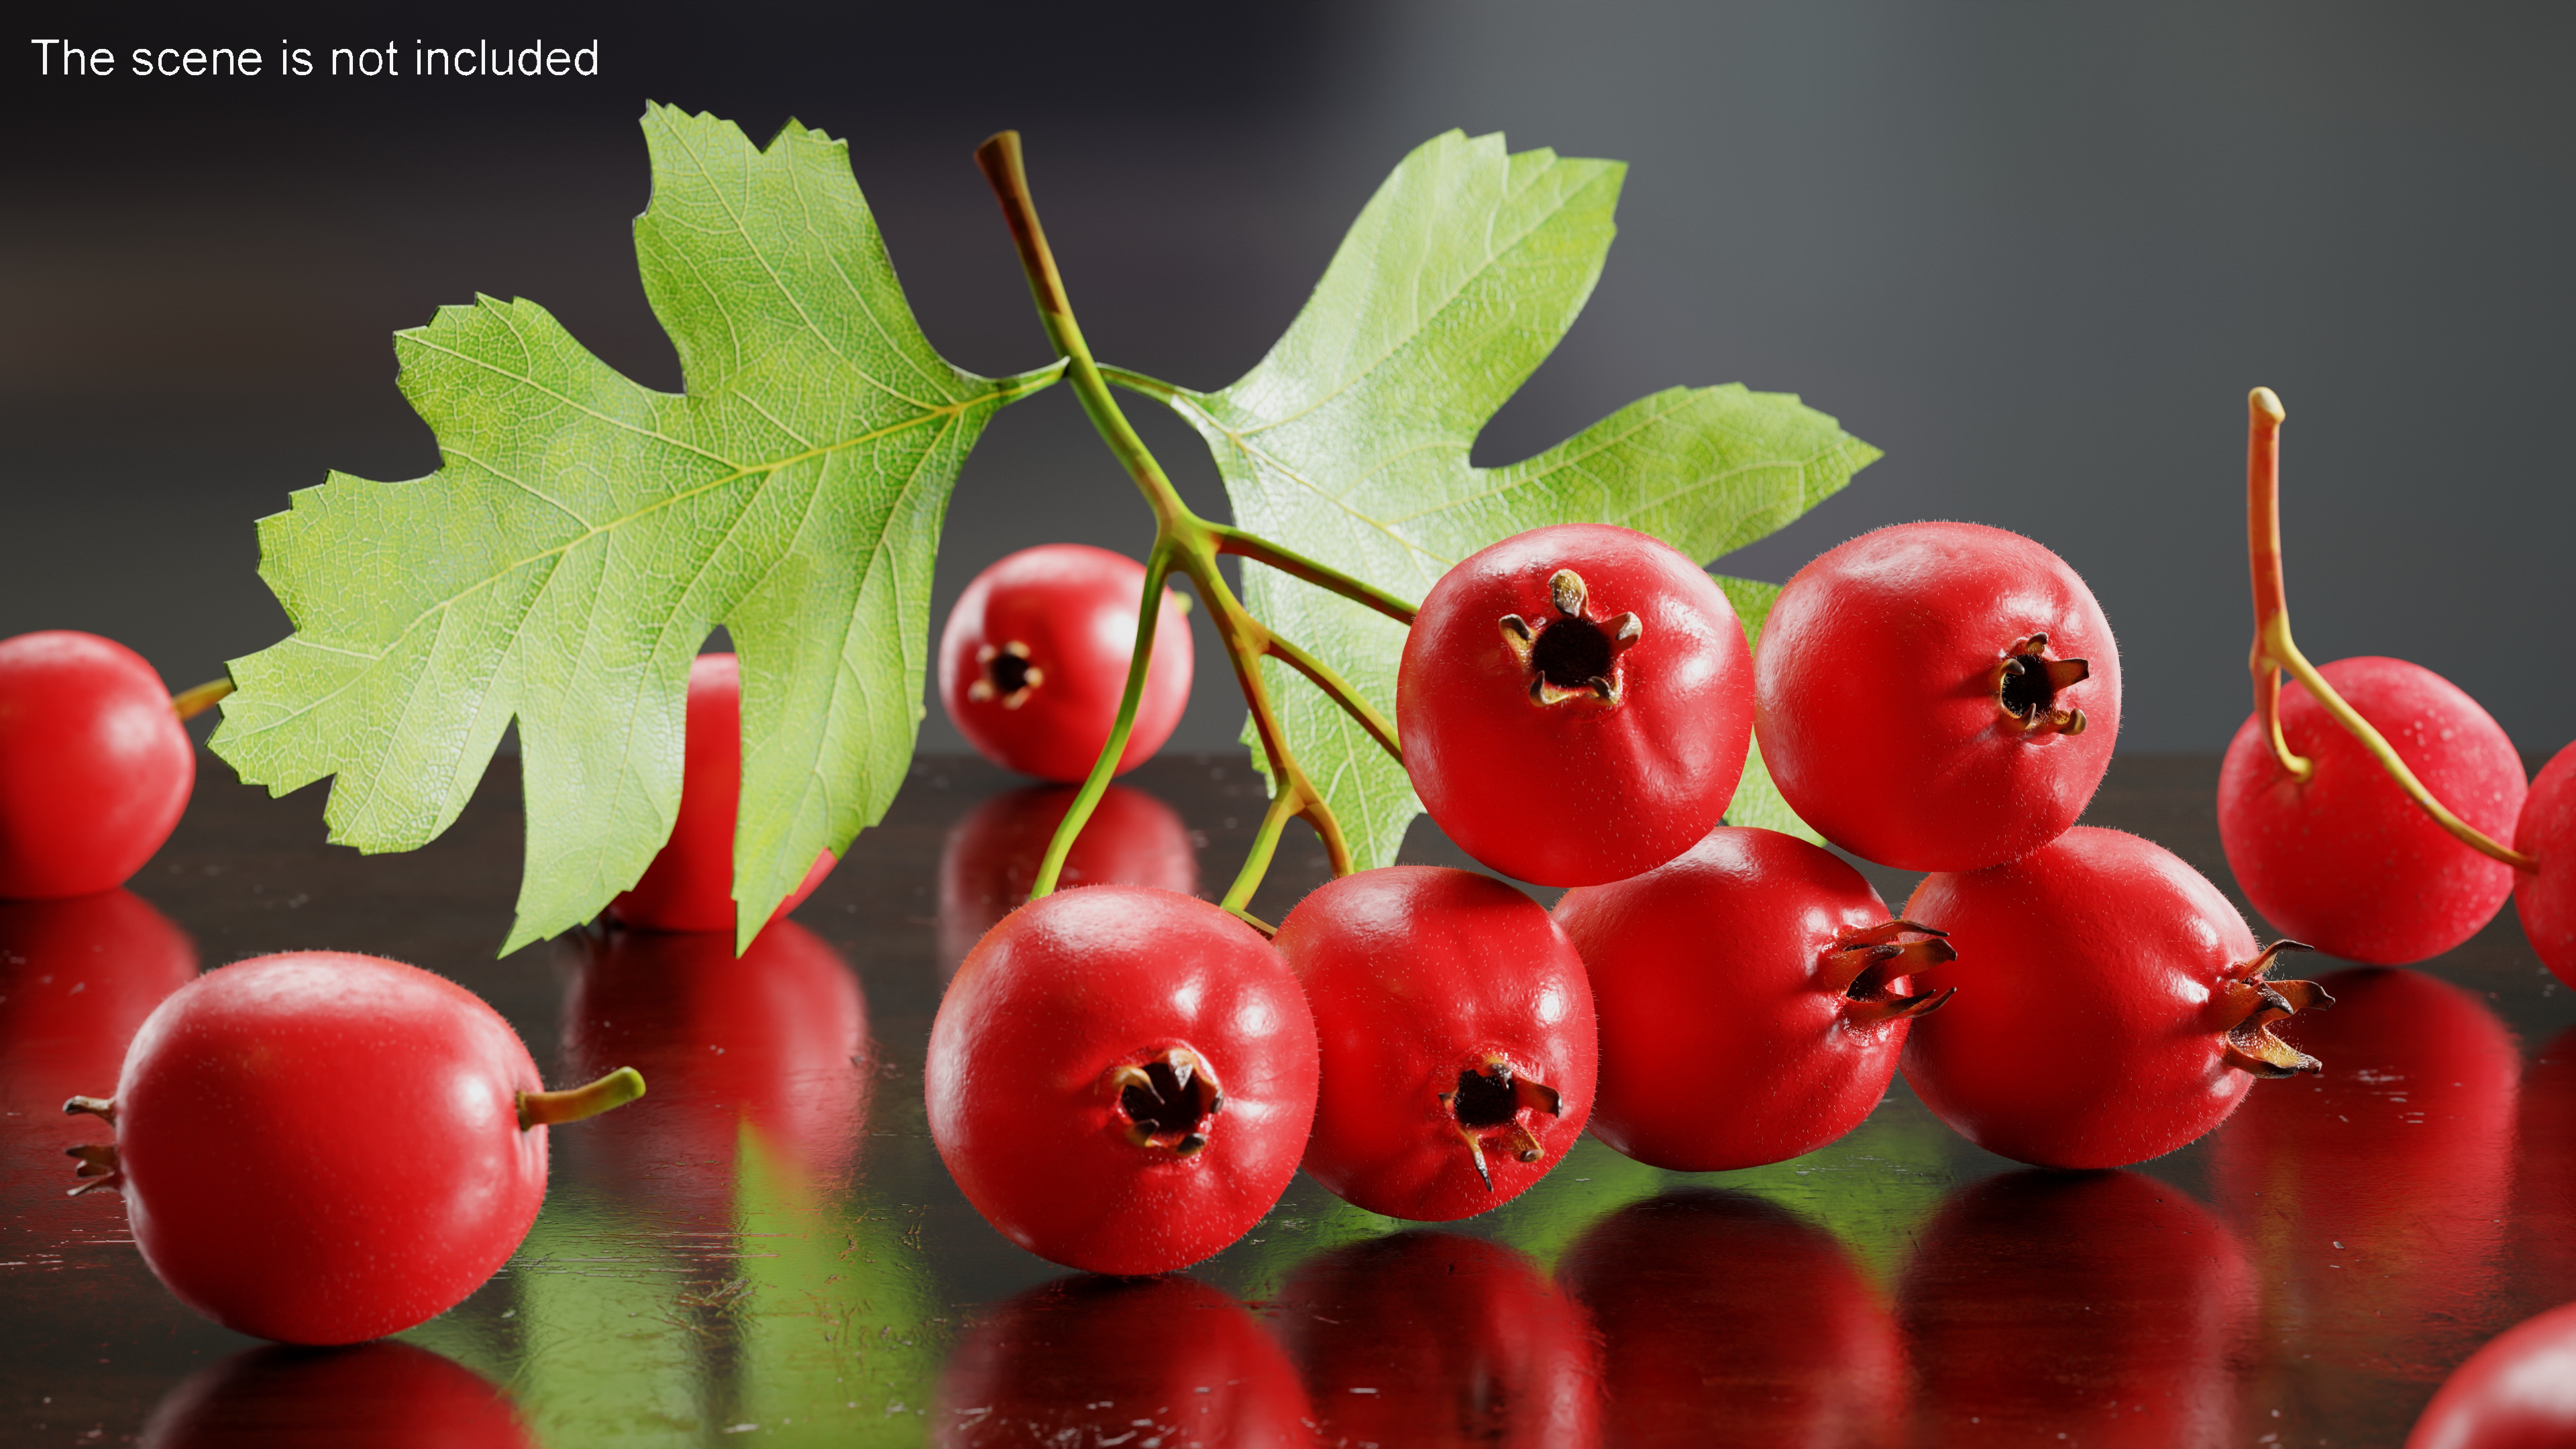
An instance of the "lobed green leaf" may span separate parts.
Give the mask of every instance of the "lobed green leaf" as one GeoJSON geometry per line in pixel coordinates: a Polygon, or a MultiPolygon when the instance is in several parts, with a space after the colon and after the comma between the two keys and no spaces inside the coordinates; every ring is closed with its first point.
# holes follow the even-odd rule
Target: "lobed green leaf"
{"type": "Polygon", "coordinates": [[[647,297],[680,354],[686,391],[667,395],[631,382],[591,355],[537,304],[481,298],[396,337],[403,391],[437,435],[443,466],[427,478],[388,484],[336,473],[260,524],[261,570],[295,627],[291,638],[230,665],[236,685],[212,747],[247,779],[280,794],[329,775],[331,839],[369,851],[415,849],[452,824],[510,723],[518,724],[529,834],[521,895],[505,951],[586,920],[639,877],[670,832],[680,793],[684,691],[689,663],[715,625],[727,626],[742,657],[744,766],[736,845],[737,938],[745,944],[815,859],[883,816],[903,777],[920,720],[932,565],[946,502],[966,453],[995,409],[1054,381],[1060,365],[996,381],[948,365],[914,322],[841,143],[791,122],[765,150],[727,121],[652,105],[643,119],[652,159],[653,199],[635,229],[647,297]]]}

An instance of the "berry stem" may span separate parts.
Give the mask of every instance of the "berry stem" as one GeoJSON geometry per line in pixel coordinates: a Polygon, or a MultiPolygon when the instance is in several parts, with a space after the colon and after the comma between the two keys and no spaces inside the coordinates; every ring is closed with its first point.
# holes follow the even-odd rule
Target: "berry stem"
{"type": "Polygon", "coordinates": [[[1288,807],[1290,798],[1283,794],[1271,800],[1243,866],[1220,903],[1222,909],[1239,914],[1248,908],[1251,898],[1265,875],[1287,820],[1296,812],[1288,807]]]}
{"type": "MultiPolygon", "coordinates": [[[[1307,820],[1322,840],[1336,876],[1354,868],[1347,841],[1320,788],[1304,773],[1286,739],[1257,662],[1271,654],[1301,671],[1393,753],[1398,749],[1392,727],[1338,675],[1252,618],[1216,567],[1220,552],[1239,553],[1408,620],[1411,607],[1323,566],[1234,529],[1211,523],[1190,510],[1121,410],[1076,321],[1029,192],[1019,133],[1004,130],[979,146],[975,159],[998,197],[1047,336],[1067,363],[1066,378],[1109,449],[1127,469],[1157,520],[1146,591],[1126,693],[1110,738],[1055,835],[1032,887],[1032,900],[1052,893],[1071,847],[1114,774],[1139,703],[1162,581],[1175,570],[1188,580],[1207,608],[1246,701],[1275,791],[1271,814],[1282,827],[1289,814],[1307,820]]],[[[1265,871],[1270,854],[1256,850],[1257,865],[1265,871]]],[[[1246,900],[1252,892],[1239,879],[1237,886],[1246,900]]],[[[1253,886],[1260,874],[1247,864],[1253,886]]]]}
{"type": "Polygon", "coordinates": [[[624,1105],[646,1094],[644,1078],[632,1068],[621,1068],[583,1086],[556,1091],[519,1092],[516,1099],[518,1123],[522,1131],[541,1125],[557,1125],[585,1119],[624,1105]]]}
{"type": "Polygon", "coordinates": [[[2279,721],[2279,673],[2286,670],[2382,767],[2403,792],[2436,823],[2472,849],[2522,871],[2537,871],[2537,859],[2498,842],[2464,821],[2432,795],[2383,735],[2345,701],[2298,649],[2292,637],[2286,611],[2279,510],[2279,431],[2286,412],[2271,388],[2259,386],[2250,392],[2247,495],[2248,537],[2257,629],[2249,660],[2257,708],[2277,759],[2294,780],[2306,782],[2314,764],[2289,748],[2279,721]]]}
{"type": "Polygon", "coordinates": [[[183,721],[195,718],[232,693],[236,686],[228,676],[192,687],[173,696],[172,707],[178,718],[183,721]]]}

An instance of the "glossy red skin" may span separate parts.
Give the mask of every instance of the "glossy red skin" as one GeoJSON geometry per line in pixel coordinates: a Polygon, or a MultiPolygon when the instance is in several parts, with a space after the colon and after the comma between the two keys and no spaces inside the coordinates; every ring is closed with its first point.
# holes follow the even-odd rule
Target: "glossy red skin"
{"type": "Polygon", "coordinates": [[[1449,1221],[1497,1208],[1543,1178],[1579,1139],[1592,1110],[1599,1064],[1594,1008],[1582,959],[1548,913],[1511,885],[1479,873],[1442,867],[1394,866],[1341,877],[1307,895],[1282,922],[1272,945],[1304,988],[1322,1045],[1322,1085],[1303,1168],[1329,1190],[1367,1211],[1419,1221],[1449,1221]],[[1559,1114],[1522,1106],[1514,1119],[1538,1141],[1542,1155],[1530,1163],[1487,1142],[1488,1188],[1458,1134],[1456,1116],[1438,1098],[1495,1056],[1559,1093],[1559,1114]]]}
{"type": "MultiPolygon", "coordinates": [[[[943,981],[989,928],[1026,900],[1052,836],[1079,790],[1073,786],[1041,785],[1006,791],[984,800],[951,828],[941,851],[938,890],[938,927],[943,981]]],[[[1187,826],[1170,806],[1144,791],[1113,784],[1107,789],[1067,856],[1059,881],[1065,886],[1115,883],[1150,886],[1185,895],[1195,894],[1199,884],[1196,850],[1187,826]]]]}
{"type": "Polygon", "coordinates": [[[346,1344],[399,1331],[446,1310],[488,1279],[522,1240],[542,1201],[546,1179],[547,1129],[517,1127],[516,1094],[543,1086],[512,1028],[470,991],[423,970],[374,957],[325,951],[258,957],[208,972],[164,1001],[139,1030],[122,1067],[115,1132],[130,1223],[145,1260],[178,1298],[221,1324],[255,1336],[308,1345],[346,1344]]]}
{"type": "Polygon", "coordinates": [[[1918,1391],[1917,1442],[1944,1444],[2056,1443],[2057,1432],[2094,1449],[2153,1449],[2231,1442],[2254,1323],[2257,1279],[2226,1226],[2169,1184],[2128,1172],[2074,1175],[2015,1171],[1954,1191],[1924,1231],[1900,1287],[1900,1314],[1910,1342],[1918,1391]]]}
{"type": "Polygon", "coordinates": [[[2515,848],[2541,862],[2537,872],[2514,872],[2514,896],[2518,916],[2537,955],[2562,982],[2576,988],[2576,743],[2555,755],[2532,780],[2516,825],[2515,848]]]}
{"type": "Polygon", "coordinates": [[[242,1352],[191,1375],[157,1405],[141,1437],[146,1449],[230,1449],[255,1444],[268,1449],[340,1449],[355,1443],[378,1449],[512,1449],[536,1444],[505,1390],[481,1375],[439,1354],[397,1340],[322,1351],[271,1345],[242,1352]]]}
{"type": "MultiPolygon", "coordinates": [[[[739,914],[732,890],[736,824],[741,784],[740,678],[737,656],[723,652],[698,655],[692,665],[687,695],[682,798],[670,837],[636,885],[612,899],[607,913],[626,924],[662,931],[732,932],[739,914]]],[[[838,859],[829,850],[820,853],[804,878],[770,915],[771,922],[781,919],[803,902],[829,873],[838,859]]]]}
{"type": "Polygon", "coordinates": [[[2527,1066],[2520,1091],[2518,1140],[2532,1148],[2517,1155],[2511,1215],[2525,1284],[2534,1303],[2576,1302],[2576,1152],[2542,1149],[2541,1144],[2576,1144],[2576,1026],[2550,1041],[2527,1066]]]}
{"type": "Polygon", "coordinates": [[[181,818],[194,780],[194,751],[159,675],[138,655],[111,640],[75,631],[42,631],[0,640],[0,899],[50,899],[95,893],[121,885],[159,849],[181,818]]]}
{"type": "Polygon", "coordinates": [[[1015,1297],[976,1323],[943,1372],[933,1423],[942,1449],[1156,1443],[1165,1449],[1198,1446],[1256,1449],[1313,1444],[1310,1407],[1293,1365],[1248,1312],[1216,1289],[1185,1277],[1060,1279],[1015,1297]]]}
{"type": "MultiPolygon", "coordinates": [[[[197,975],[198,955],[186,935],[145,901],[123,889],[60,900],[0,903],[0,1186],[24,1187],[23,1200],[55,1199],[64,1189],[65,1148],[110,1139],[110,1130],[93,1116],[65,1116],[60,1106],[71,1095],[96,1093],[114,1082],[134,1032],[159,1002],[197,975]]],[[[35,1238],[62,1231],[51,1213],[35,1218],[0,1217],[0,1258],[22,1259],[35,1238]]],[[[82,1215],[113,1210],[114,1193],[82,1198],[82,1215]]]]}
{"type": "MultiPolygon", "coordinates": [[[[2464,942],[2494,916],[2513,889],[2515,871],[2450,837],[2402,793],[2378,762],[2293,679],[2281,687],[2280,718],[2285,740],[2314,766],[2304,785],[2282,769],[2254,715],[2239,728],[2224,758],[2217,797],[2221,840],[2236,881],[2255,910],[2282,933],[2336,956],[2394,966],[2430,958],[2464,942]]],[[[2431,671],[2395,658],[2355,657],[2323,665],[2319,672],[2391,745],[2435,797],[2493,839],[2507,838],[2527,792],[2520,758],[2503,730],[2467,694],[2431,671]]]]}
{"type": "Polygon", "coordinates": [[[1752,662],[1733,609],[1703,569],[1648,535],[1608,525],[1570,524],[1534,530],[1494,544],[1456,565],[1432,586],[1408,634],[1398,680],[1397,721],[1411,783],[1427,812],[1457,846],[1496,871],[1537,884],[1573,887],[1622,879],[1673,858],[1717,823],[1741,778],[1750,738],[1752,662]],[[1530,676],[1499,631],[1503,616],[1551,620],[1550,579],[1563,567],[1582,575],[1597,620],[1634,611],[1644,627],[1638,643],[1617,656],[1623,697],[1611,708],[1575,701],[1540,707],[1529,696],[1530,676]]]}
{"type": "Polygon", "coordinates": [[[2075,824],[2108,768],[2122,713],[2118,647],[2096,600],[2076,572],[2043,545],[2008,531],[1968,523],[1922,522],[1880,529],[1845,543],[1811,561],[1785,585],[1764,623],[1757,667],[1756,733],[1765,765],[1789,806],[1830,841],[1866,859],[1909,871],[1968,871],[2025,855],[2075,824]],[[2056,694],[2056,704],[2086,714],[2084,732],[2023,734],[1994,703],[1994,673],[2016,642],[2043,631],[2050,639],[2047,658],[2088,660],[2090,676],[2056,694]]]}
{"type": "Polygon", "coordinates": [[[1604,1444],[1621,1449],[1696,1449],[1711,1442],[1712,1426],[1725,1426],[1721,1442],[1761,1445],[1871,1446],[1897,1444],[1906,1397],[1905,1351],[1885,1297],[1835,1236],[1787,1210],[1749,1195],[1695,1187],[1629,1204],[1593,1222],[1559,1262],[1558,1279],[1589,1313],[1602,1340],[1604,1444]]]}
{"type": "MultiPolygon", "coordinates": [[[[1883,924],[1891,915],[1865,878],[1831,853],[1785,834],[1755,828],[1720,827],[1675,861],[1630,880],[1566,892],[1554,911],[1590,973],[1604,1048],[1592,1133],[1629,1157],[1677,1172],[1730,1170],[1786,1160],[1835,1141],[1864,1119],[1884,1096],[1912,1024],[1899,1018],[1854,1027],[1848,1019],[1849,998],[1819,971],[1839,932],[1883,924]],[[1675,1090],[1676,1064],[1687,1063],[1689,1090],[1675,1090]]],[[[1897,977],[1889,988],[1905,994],[1911,982],[1897,977]]]]}
{"type": "Polygon", "coordinates": [[[2405,1449],[2561,1449],[2576,1441],[2576,1302],[2533,1317],[2498,1336],[2461,1366],[2442,1386],[2417,1421],[2405,1442],[2405,1449]]]}
{"type": "Polygon", "coordinates": [[[2326,1073],[2271,1083],[2251,1094],[2210,1148],[2220,1203],[2245,1227],[2279,1314],[2303,1325],[2297,1375],[2348,1374],[2319,1384],[2316,1395],[2351,1405],[2386,1380],[2424,1382],[2436,1378],[2493,1329],[2513,1169],[2519,1052],[2512,1035],[2477,996],[2447,982],[2402,968],[2355,968],[2319,978],[2336,1003],[2330,1011],[2298,1013],[2275,1028],[2279,1038],[2329,1063],[2326,1073]]]}
{"type": "Polygon", "coordinates": [[[847,1173],[863,1125],[871,1077],[867,1009],[859,981],[829,943],[796,922],[772,924],[736,959],[730,934],[623,931],[575,939],[578,964],[562,1013],[564,1058],[571,1078],[585,1082],[630,1065],[652,1086],[648,1096],[582,1126],[581,1151],[598,1153],[626,1195],[660,1203],[721,1231],[731,1228],[741,1133],[753,1133],[771,1166],[810,1183],[827,1183],[847,1173]]]}
{"type": "Polygon", "coordinates": [[[1022,907],[981,941],[950,984],[934,1022],[925,1067],[929,1127],[940,1155],[965,1195],[995,1228],[1023,1248],[1063,1265],[1101,1273],[1150,1275],[1195,1263],[1236,1241],[1274,1205],[1293,1176],[1314,1118],[1318,1062],[1314,1021],[1295,979],[1258,933],[1210,903],[1146,887],[1103,885],[1059,892],[1022,907]],[[1176,1046],[1188,1047],[1212,1067],[1225,1097],[1204,1149],[1188,1156],[1130,1142],[1108,1074],[1121,1065],[1140,1064],[1176,1046]]]}
{"type": "Polygon", "coordinates": [[[1309,1259],[1279,1293],[1274,1326],[1299,1366],[1315,1410],[1320,1443],[1415,1446],[1419,1449],[1587,1449],[1602,1442],[1598,1349],[1583,1311],[1524,1255],[1498,1242],[1449,1233],[1410,1231],[1355,1243],[1309,1259]]]}
{"type": "Polygon", "coordinates": [[[1902,1071],[1926,1106],[1981,1148],[2034,1165],[2068,1168],[2120,1167],[2171,1152],[2209,1131],[2235,1109],[2254,1079],[2222,1058],[2232,1018],[2219,988],[2260,950],[2242,917],[2212,883],[2162,847],[2124,832],[2078,826],[2022,859],[1975,872],[1927,875],[1905,906],[1905,918],[1948,931],[1961,990],[1946,1006],[1918,1020],[1903,1052],[1902,1071]]]}
{"type": "MultiPolygon", "coordinates": [[[[1085,545],[1051,544],[1020,550],[989,566],[971,581],[948,615],[938,653],[938,693],[957,729],[978,752],[1003,767],[1068,784],[1085,779],[1109,737],[1125,689],[1145,582],[1144,565],[1122,555],[1085,545]],[[1043,677],[1017,708],[969,696],[984,671],[978,652],[1020,641],[1043,677]]],[[[1152,756],[1171,735],[1185,710],[1194,673],[1189,623],[1175,594],[1164,590],[1143,696],[1116,770],[1124,772],[1152,756]]]]}

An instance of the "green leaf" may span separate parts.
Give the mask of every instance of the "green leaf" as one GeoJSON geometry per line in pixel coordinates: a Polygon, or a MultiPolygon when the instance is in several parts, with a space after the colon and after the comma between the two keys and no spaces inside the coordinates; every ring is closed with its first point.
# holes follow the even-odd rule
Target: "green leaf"
{"type": "MultiPolygon", "coordinates": [[[[1781,795],[1763,763],[1757,740],[1749,745],[1745,771],[1723,818],[1730,825],[1766,828],[1796,836],[1821,846],[1825,839],[1797,815],[1781,795]]],[[[1712,577],[1729,599],[1744,630],[1748,648],[1758,649],[1758,636],[1782,587],[1778,585],[1712,573],[1712,577]]]]}
{"type": "MultiPolygon", "coordinates": [[[[1557,344],[1590,294],[1607,251],[1623,166],[1535,151],[1507,155],[1502,138],[1448,133],[1421,146],[1397,167],[1353,226],[1310,301],[1261,364],[1225,390],[1201,394],[1121,373],[1116,380],[1159,396],[1195,426],[1214,451],[1239,526],[1405,598],[1419,599],[1449,566],[1485,545],[1541,525],[1578,521],[1616,522],[1654,535],[1706,561],[1774,531],[1841,487],[1879,453],[1791,395],[1754,393],[1739,386],[1669,389],[1633,403],[1541,456],[1496,469],[1470,466],[1475,435],[1557,344]]],[[[1418,806],[1400,768],[1318,691],[1282,665],[1263,661],[1293,747],[1341,820],[1361,867],[1390,863],[1418,806]]],[[[1315,653],[1391,714],[1403,629],[1360,605],[1250,565],[1245,600],[1257,618],[1315,653]]]]}
{"type": "Polygon", "coordinates": [[[371,852],[417,848],[452,824],[513,718],[518,722],[529,833],[522,889],[506,951],[585,920],[638,878],[669,834],[680,794],[684,689],[690,661],[716,624],[728,626],[743,662],[745,762],[735,853],[739,940],[745,944],[816,858],[880,819],[904,777],[921,713],[932,565],[944,508],[963,459],[995,409],[1054,381],[1061,365],[993,381],[950,366],[911,316],[841,142],[792,122],[763,150],[727,121],[653,105],[645,116],[654,194],[635,231],[645,292],[680,355],[685,394],[650,391],[600,363],[535,303],[481,298],[396,337],[403,391],[437,435],[444,466],[428,478],[384,484],[337,473],[261,523],[262,574],[289,612],[294,636],[230,666],[237,686],[212,747],[247,779],[280,794],[331,774],[330,838],[371,852]]]}

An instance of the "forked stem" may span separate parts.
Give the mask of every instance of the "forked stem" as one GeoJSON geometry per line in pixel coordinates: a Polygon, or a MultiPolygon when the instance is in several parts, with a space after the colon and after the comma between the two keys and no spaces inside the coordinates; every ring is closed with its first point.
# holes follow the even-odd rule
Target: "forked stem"
{"type": "Polygon", "coordinates": [[[1273,781],[1274,798],[1245,874],[1227,894],[1225,908],[1268,933],[1243,910],[1269,862],[1287,817],[1305,818],[1323,841],[1335,875],[1348,874],[1353,864],[1347,841],[1322,792],[1306,775],[1288,744],[1257,662],[1269,654],[1297,668],[1401,761],[1394,730],[1376,709],[1320,661],[1275,636],[1246,610],[1216,567],[1220,552],[1240,553],[1409,621],[1412,607],[1308,559],[1193,514],[1121,411],[1078,326],[1028,188],[1019,135],[1007,130],[988,139],[975,153],[979,166],[997,195],[1050,341],[1067,361],[1067,381],[1111,451],[1126,467],[1157,521],[1127,685],[1109,738],[1056,832],[1031,888],[1032,900],[1053,892],[1072,846],[1114,775],[1139,706],[1163,585],[1174,571],[1186,578],[1207,606],[1245,699],[1273,781]]]}
{"type": "Polygon", "coordinates": [[[2314,764],[2291,750],[2282,731],[2279,710],[2280,672],[2287,671],[2381,766],[2403,792],[2437,824],[2471,848],[2518,870],[2537,871],[2537,860],[2495,840],[2463,820],[2432,795],[2383,735],[2345,701],[2296,647],[2287,618],[2279,514],[2279,431],[2286,412],[2269,387],[2256,387],[2249,396],[2247,509],[2249,550],[2257,629],[2249,660],[2258,715],[2277,759],[2294,780],[2307,781],[2314,764]]]}

